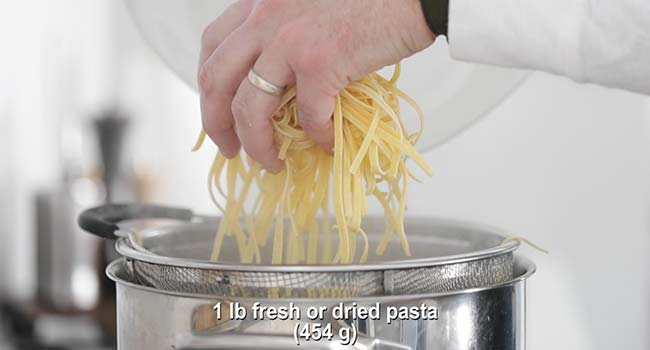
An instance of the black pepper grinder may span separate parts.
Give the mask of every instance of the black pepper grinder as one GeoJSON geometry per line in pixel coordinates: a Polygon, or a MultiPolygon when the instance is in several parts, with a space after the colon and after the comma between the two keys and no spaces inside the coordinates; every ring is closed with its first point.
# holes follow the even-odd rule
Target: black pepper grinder
{"type": "Polygon", "coordinates": [[[97,133],[100,154],[103,166],[103,179],[106,190],[106,201],[109,203],[116,201],[132,201],[134,198],[133,175],[124,170],[123,162],[124,146],[124,142],[128,125],[128,119],[115,110],[112,110],[105,113],[95,121],[94,125],[97,133]]]}

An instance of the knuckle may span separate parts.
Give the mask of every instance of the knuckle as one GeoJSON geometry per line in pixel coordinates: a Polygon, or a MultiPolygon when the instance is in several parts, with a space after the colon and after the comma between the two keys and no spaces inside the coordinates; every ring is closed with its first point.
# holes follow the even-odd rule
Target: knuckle
{"type": "Polygon", "coordinates": [[[253,10],[248,20],[254,24],[261,24],[283,12],[286,9],[288,1],[284,0],[257,0],[253,10]]]}
{"type": "Polygon", "coordinates": [[[276,39],[276,43],[281,44],[288,46],[288,47],[295,46],[300,36],[297,34],[300,33],[298,26],[295,24],[285,24],[277,30],[276,39]]]}
{"type": "Polygon", "coordinates": [[[207,94],[209,92],[211,84],[211,76],[209,68],[204,64],[199,68],[197,80],[199,89],[203,94],[207,94]]]}
{"type": "Polygon", "coordinates": [[[223,85],[225,79],[226,81],[229,75],[223,73],[223,71],[219,71],[219,67],[229,65],[228,58],[225,52],[227,50],[216,50],[209,58],[199,69],[198,74],[197,81],[200,92],[205,95],[216,93],[223,92],[223,85]]]}
{"type": "Polygon", "coordinates": [[[241,96],[241,94],[237,94],[232,100],[231,109],[234,117],[239,118],[244,116],[248,113],[249,109],[249,105],[246,99],[241,96]]]}
{"type": "Polygon", "coordinates": [[[233,131],[232,123],[226,121],[222,121],[215,119],[203,120],[203,128],[210,137],[217,145],[222,146],[226,134],[233,131]]]}
{"type": "Polygon", "coordinates": [[[201,36],[201,44],[203,48],[204,48],[210,45],[211,41],[213,27],[215,22],[210,22],[203,30],[201,36]]]}
{"type": "Polygon", "coordinates": [[[295,24],[290,23],[282,26],[277,30],[269,44],[265,49],[271,51],[280,53],[289,64],[292,57],[293,57],[303,49],[305,45],[303,45],[304,37],[300,34],[305,32],[297,28],[295,24]]]}
{"type": "Polygon", "coordinates": [[[327,51],[320,47],[305,49],[299,50],[302,52],[298,55],[294,55],[295,59],[294,64],[295,70],[301,74],[311,75],[315,74],[319,72],[323,72],[327,68],[329,63],[329,59],[327,51]]]}
{"type": "Polygon", "coordinates": [[[204,29],[201,36],[201,42],[203,46],[209,45],[213,39],[213,32],[215,32],[219,26],[217,24],[219,23],[227,16],[235,14],[241,10],[241,8],[245,8],[252,0],[240,0],[227,6],[227,8],[214,20],[207,25],[204,29]]]}
{"type": "Polygon", "coordinates": [[[227,120],[229,119],[221,120],[216,120],[219,118],[215,118],[215,119],[204,122],[203,125],[206,130],[206,132],[211,132],[214,134],[219,134],[228,131],[232,130],[232,123],[227,120]]]}
{"type": "Polygon", "coordinates": [[[313,110],[308,105],[303,105],[299,106],[299,122],[301,126],[304,130],[314,131],[324,129],[326,126],[328,121],[327,119],[323,120],[317,116],[313,110]]]}
{"type": "Polygon", "coordinates": [[[255,0],[239,0],[234,3],[228,6],[227,10],[223,13],[228,13],[237,9],[246,8],[250,8],[257,1],[255,0]]]}

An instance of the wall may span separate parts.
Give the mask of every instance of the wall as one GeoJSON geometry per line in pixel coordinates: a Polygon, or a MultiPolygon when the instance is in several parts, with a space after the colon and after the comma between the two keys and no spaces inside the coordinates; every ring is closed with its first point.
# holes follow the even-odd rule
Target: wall
{"type": "Polygon", "coordinates": [[[503,227],[517,235],[521,235],[550,250],[548,257],[529,248],[521,249],[537,263],[538,271],[529,284],[530,298],[529,332],[531,349],[647,349],[650,344],[647,330],[650,323],[647,311],[650,298],[650,270],[648,216],[648,187],[650,183],[648,121],[650,105],[647,97],[599,87],[578,85],[565,79],[538,73],[532,76],[513,96],[474,127],[426,156],[437,175],[423,184],[416,185],[410,198],[410,210],[415,213],[440,215],[475,220],[503,227]]]}

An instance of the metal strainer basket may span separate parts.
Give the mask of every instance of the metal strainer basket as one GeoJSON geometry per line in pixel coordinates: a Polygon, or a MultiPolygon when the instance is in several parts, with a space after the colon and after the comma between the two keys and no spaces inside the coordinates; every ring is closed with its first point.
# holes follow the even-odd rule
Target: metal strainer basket
{"type": "MultiPolygon", "coordinates": [[[[124,257],[129,280],[139,284],[169,291],[228,297],[287,298],[312,298],[357,297],[440,293],[488,286],[509,281],[513,276],[513,251],[519,247],[517,240],[502,244],[506,236],[496,229],[474,224],[446,219],[413,217],[405,219],[405,228],[413,254],[406,258],[398,244],[392,244],[382,256],[369,254],[368,263],[335,265],[260,265],[239,263],[235,240],[225,240],[220,262],[209,262],[210,251],[219,220],[215,218],[197,216],[188,210],[146,205],[108,205],[84,211],[79,218],[79,226],[92,233],[107,238],[117,239],[116,249],[124,257]]],[[[370,216],[363,219],[372,249],[378,243],[383,232],[384,217],[370,216]]]]}

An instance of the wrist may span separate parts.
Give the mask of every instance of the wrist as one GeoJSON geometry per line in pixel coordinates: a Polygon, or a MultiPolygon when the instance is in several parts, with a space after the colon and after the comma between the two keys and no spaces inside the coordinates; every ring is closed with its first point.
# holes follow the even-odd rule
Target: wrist
{"type": "Polygon", "coordinates": [[[408,38],[407,43],[411,54],[418,52],[423,50],[432,44],[438,34],[432,31],[428,25],[420,0],[410,0],[404,2],[409,4],[406,6],[407,14],[405,18],[408,24],[405,28],[408,28],[406,34],[408,38]]]}

